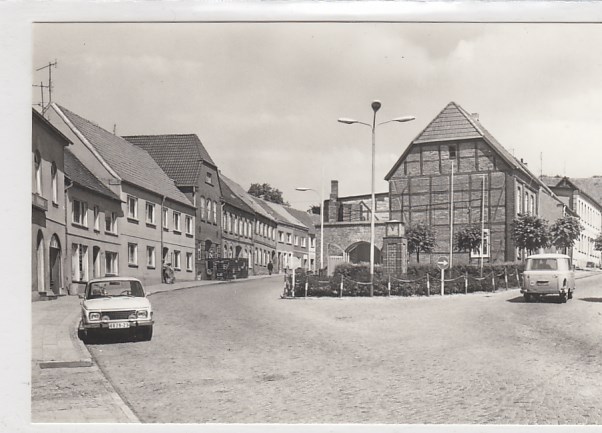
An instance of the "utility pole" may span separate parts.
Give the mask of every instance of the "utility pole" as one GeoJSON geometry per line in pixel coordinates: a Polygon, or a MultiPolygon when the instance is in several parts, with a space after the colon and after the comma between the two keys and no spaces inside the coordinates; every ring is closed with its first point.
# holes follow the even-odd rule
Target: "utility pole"
{"type": "Polygon", "coordinates": [[[487,175],[482,175],[482,186],[481,209],[481,236],[480,259],[480,274],[481,278],[483,275],[484,253],[485,253],[484,230],[484,219],[485,203],[484,199],[485,195],[485,176],[487,175]]]}
{"type": "Polygon", "coordinates": [[[52,91],[53,87],[52,82],[52,68],[54,67],[56,68],[58,64],[56,58],[54,62],[49,62],[48,64],[35,70],[38,71],[48,68],[48,85],[43,85],[42,81],[39,85],[33,85],[33,87],[40,87],[41,91],[41,104],[35,104],[41,106],[42,115],[44,115],[49,107],[52,103],[52,91]],[[44,88],[48,89],[48,103],[44,105],[44,88]]]}
{"type": "Polygon", "coordinates": [[[449,259],[450,279],[451,277],[451,271],[453,263],[453,237],[454,215],[454,162],[455,161],[451,160],[451,176],[450,199],[450,239],[449,244],[450,248],[449,259]]]}

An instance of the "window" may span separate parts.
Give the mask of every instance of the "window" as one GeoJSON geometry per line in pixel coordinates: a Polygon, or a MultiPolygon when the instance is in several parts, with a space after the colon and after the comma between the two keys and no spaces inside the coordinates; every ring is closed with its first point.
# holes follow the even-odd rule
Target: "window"
{"type": "Polygon", "coordinates": [[[205,220],[206,218],[206,205],[205,198],[202,196],[201,195],[200,202],[201,208],[200,212],[200,216],[202,220],[205,220]]]}
{"type": "Polygon", "coordinates": [[[151,268],[155,268],[155,262],[156,264],[155,257],[155,247],[151,246],[147,246],[147,267],[151,268]]]}
{"type": "Polygon", "coordinates": [[[299,237],[300,236],[296,235],[294,237],[294,245],[297,246],[299,245],[299,237]]]}
{"type": "Polygon", "coordinates": [[[113,252],[106,251],[105,254],[105,273],[107,276],[116,275],[118,274],[118,270],[117,263],[118,265],[117,257],[118,257],[117,253],[113,252]]]}
{"type": "Polygon", "coordinates": [[[186,253],[186,270],[188,271],[192,271],[193,269],[193,257],[192,253],[186,253]]]}
{"type": "Polygon", "coordinates": [[[77,200],[73,200],[72,205],[72,223],[78,224],[82,226],[87,227],[87,203],[77,200]]]}
{"type": "Polygon", "coordinates": [[[291,233],[288,233],[286,234],[287,238],[287,243],[290,244],[292,243],[292,237],[291,233]]]}
{"type": "Polygon", "coordinates": [[[151,224],[156,224],[155,207],[154,203],[146,202],[146,223],[151,224]]]}
{"type": "Polygon", "coordinates": [[[210,222],[212,211],[212,201],[209,199],[206,200],[207,214],[206,219],[209,223],[210,222]]]}
{"type": "Polygon", "coordinates": [[[181,214],[178,212],[174,211],[173,214],[173,221],[174,229],[172,230],[179,232],[181,231],[180,221],[181,219],[181,214]]]}
{"type": "Polygon", "coordinates": [[[193,235],[193,220],[191,216],[185,216],[186,234],[193,235]]]}
{"type": "Polygon", "coordinates": [[[451,145],[448,147],[449,153],[449,158],[451,159],[455,159],[457,156],[457,149],[455,145],[451,145]]]}
{"type": "Polygon", "coordinates": [[[42,195],[42,175],[41,158],[40,154],[37,150],[34,155],[35,175],[35,191],[38,195],[42,195]]]}
{"type": "Polygon", "coordinates": [[[112,212],[112,213],[105,212],[105,231],[109,233],[116,233],[117,230],[116,225],[117,217],[116,213],[112,212]]]}
{"type": "Polygon", "coordinates": [[[484,229],[484,247],[483,249],[484,253],[482,256],[480,252],[482,248],[478,247],[476,249],[472,250],[470,254],[471,258],[479,258],[481,257],[486,258],[490,256],[490,236],[489,229],[484,229]]]}
{"type": "Polygon", "coordinates": [[[212,173],[211,172],[207,172],[206,174],[206,178],[205,182],[208,184],[213,185],[212,173]]]}
{"type": "Polygon", "coordinates": [[[133,243],[128,243],[128,264],[130,265],[137,266],[137,251],[138,249],[137,244],[133,243]]]}
{"type": "Polygon", "coordinates": [[[100,213],[99,208],[98,206],[94,206],[94,230],[99,231],[100,229],[100,213]]]}
{"type": "Polygon", "coordinates": [[[55,163],[53,161],[51,168],[51,174],[52,196],[52,201],[54,204],[58,204],[58,196],[59,192],[58,185],[58,178],[57,167],[55,163]]]}
{"type": "Polygon", "coordinates": [[[284,235],[283,231],[278,231],[278,238],[279,242],[284,242],[284,235]]]}
{"type": "Polygon", "coordinates": [[[88,246],[81,244],[72,244],[72,281],[88,281],[88,246]]]}
{"type": "Polygon", "coordinates": [[[136,220],[138,219],[138,214],[137,210],[138,204],[138,200],[137,198],[132,196],[128,196],[127,198],[128,214],[128,218],[136,220]]]}
{"type": "Polygon", "coordinates": [[[305,248],[306,246],[306,239],[307,238],[303,237],[301,239],[301,246],[305,248]]]}
{"type": "Polygon", "coordinates": [[[213,204],[213,223],[216,224],[217,224],[217,202],[214,201],[213,204]]]}
{"type": "Polygon", "coordinates": [[[181,255],[180,251],[174,250],[174,269],[179,270],[181,269],[181,255]]]}
{"type": "Polygon", "coordinates": [[[311,237],[311,248],[315,248],[316,246],[316,240],[314,236],[312,239],[311,237]]]}
{"type": "Polygon", "coordinates": [[[519,185],[517,189],[516,206],[516,212],[517,214],[521,214],[522,213],[522,209],[521,204],[522,206],[522,189],[519,185]]]}
{"type": "Polygon", "coordinates": [[[169,228],[168,217],[168,210],[167,208],[163,208],[162,211],[162,222],[164,230],[169,228]]]}

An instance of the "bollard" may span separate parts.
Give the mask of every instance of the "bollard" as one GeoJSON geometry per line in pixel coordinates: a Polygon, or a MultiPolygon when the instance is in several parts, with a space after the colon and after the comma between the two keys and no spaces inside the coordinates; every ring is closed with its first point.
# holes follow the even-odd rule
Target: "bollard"
{"type": "Polygon", "coordinates": [[[428,272],[426,275],[427,294],[427,296],[430,296],[430,280],[428,272]]]}
{"type": "Polygon", "coordinates": [[[305,294],[304,292],[305,298],[307,297],[308,289],[308,282],[306,279],[305,286],[305,294]]]}
{"type": "Polygon", "coordinates": [[[516,278],[518,287],[520,287],[520,280],[519,276],[518,269],[515,270],[516,274],[516,278]]]}
{"type": "Polygon", "coordinates": [[[495,284],[495,275],[493,271],[492,274],[492,290],[494,293],[496,289],[495,284]]]}
{"type": "Polygon", "coordinates": [[[343,292],[343,278],[341,278],[340,288],[339,297],[342,298],[343,292]]]}
{"type": "Polygon", "coordinates": [[[444,296],[444,269],[441,269],[441,296],[444,296]]]}
{"type": "Polygon", "coordinates": [[[296,273],[294,269],[293,268],[292,277],[292,294],[291,294],[294,299],[295,295],[295,286],[296,282],[295,279],[295,275],[296,273]]]}
{"type": "Polygon", "coordinates": [[[465,294],[467,294],[468,284],[468,275],[466,271],[465,273],[464,280],[465,290],[465,294]]]}
{"type": "Polygon", "coordinates": [[[507,291],[508,289],[508,285],[507,270],[505,266],[504,268],[504,273],[505,287],[507,291]]]}
{"type": "Polygon", "coordinates": [[[391,279],[389,275],[387,290],[388,291],[387,296],[390,296],[391,294],[391,279]]]}

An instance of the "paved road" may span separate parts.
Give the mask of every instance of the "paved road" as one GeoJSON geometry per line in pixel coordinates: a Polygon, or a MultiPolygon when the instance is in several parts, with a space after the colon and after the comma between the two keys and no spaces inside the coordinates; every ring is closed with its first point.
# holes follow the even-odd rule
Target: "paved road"
{"type": "Polygon", "coordinates": [[[525,303],[517,290],[497,293],[424,298],[391,298],[280,300],[281,280],[252,281],[159,294],[152,297],[157,322],[152,342],[98,344],[91,347],[93,355],[116,388],[143,422],[340,423],[602,424],[602,344],[602,276],[580,280],[575,298],[564,305],[551,302],[525,303]]]}

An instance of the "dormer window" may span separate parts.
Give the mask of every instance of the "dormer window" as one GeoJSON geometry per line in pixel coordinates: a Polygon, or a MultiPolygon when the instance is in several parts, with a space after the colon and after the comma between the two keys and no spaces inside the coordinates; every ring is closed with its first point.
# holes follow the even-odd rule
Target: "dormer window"
{"type": "Polygon", "coordinates": [[[457,152],[457,148],[456,145],[451,145],[448,147],[449,153],[449,158],[452,159],[456,159],[457,152]]]}

